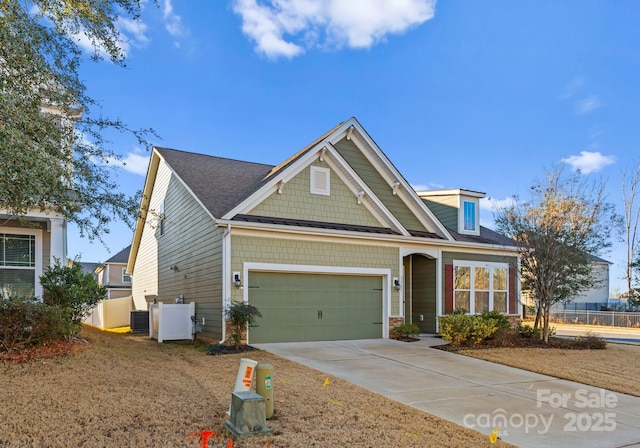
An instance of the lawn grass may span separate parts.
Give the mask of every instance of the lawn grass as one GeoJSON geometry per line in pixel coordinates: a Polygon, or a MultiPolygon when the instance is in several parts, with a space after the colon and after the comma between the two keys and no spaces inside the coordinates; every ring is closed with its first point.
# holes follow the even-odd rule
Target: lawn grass
{"type": "Polygon", "coordinates": [[[271,437],[235,441],[235,448],[250,447],[457,447],[510,446],[500,441],[493,446],[487,436],[367,391],[338,378],[332,378],[323,388],[327,375],[263,351],[241,355],[206,356],[204,344],[166,343],[160,344],[142,335],[109,333],[86,327],[81,334],[92,344],[68,355],[22,362],[0,362],[0,446],[7,447],[200,447],[200,438],[188,436],[210,430],[215,434],[209,441],[208,448],[227,447],[228,439],[223,429],[240,360],[243,356],[274,366],[274,418],[267,422],[275,434],[271,437]]]}
{"type": "Polygon", "coordinates": [[[640,346],[610,343],[605,350],[582,350],[535,348],[494,348],[466,350],[459,350],[458,353],[477,358],[552,376],[618,392],[640,397],[640,384],[637,380],[640,376],[640,346]]]}

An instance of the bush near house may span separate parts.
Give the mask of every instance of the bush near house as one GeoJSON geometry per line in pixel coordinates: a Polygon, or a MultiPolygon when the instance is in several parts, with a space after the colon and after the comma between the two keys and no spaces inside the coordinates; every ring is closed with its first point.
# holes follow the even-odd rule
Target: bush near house
{"type": "Polygon", "coordinates": [[[499,329],[510,327],[507,319],[501,315],[498,319],[493,315],[498,313],[486,313],[479,315],[466,315],[463,309],[439,318],[441,336],[450,343],[453,347],[470,346],[476,346],[484,342],[496,334],[499,329]],[[506,321],[506,327],[504,326],[506,321]]]}
{"type": "Polygon", "coordinates": [[[63,312],[57,308],[49,306],[33,298],[11,298],[0,300],[0,352],[8,353],[23,350],[29,347],[43,344],[60,338],[66,325],[63,312]]]}
{"type": "Polygon", "coordinates": [[[258,317],[263,317],[258,308],[245,302],[233,302],[225,311],[225,316],[231,325],[232,327],[231,337],[236,351],[238,351],[246,331],[247,326],[252,327],[256,326],[255,322],[258,317]]]}
{"type": "Polygon", "coordinates": [[[420,333],[420,329],[417,324],[409,323],[405,323],[392,328],[392,332],[395,336],[403,338],[408,338],[417,337],[420,333]]]}
{"type": "Polygon", "coordinates": [[[68,338],[75,336],[80,332],[83,320],[87,317],[93,307],[100,301],[105,299],[107,295],[106,287],[99,285],[91,273],[83,272],[81,265],[74,261],[71,265],[63,266],[58,262],[54,265],[47,267],[40,279],[44,292],[42,301],[47,305],[60,309],[64,315],[65,325],[62,333],[68,338]]]}

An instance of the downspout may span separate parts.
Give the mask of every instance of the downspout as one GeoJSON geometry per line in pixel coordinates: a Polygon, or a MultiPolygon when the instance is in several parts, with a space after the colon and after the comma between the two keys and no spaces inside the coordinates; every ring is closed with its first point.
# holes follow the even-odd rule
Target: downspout
{"type": "Polygon", "coordinates": [[[225,310],[231,300],[230,293],[230,283],[229,279],[230,265],[230,260],[231,252],[230,254],[231,242],[230,236],[231,230],[231,223],[227,223],[227,228],[223,234],[222,257],[223,258],[222,263],[222,318],[221,320],[222,324],[222,341],[226,341],[226,327],[225,310]]]}

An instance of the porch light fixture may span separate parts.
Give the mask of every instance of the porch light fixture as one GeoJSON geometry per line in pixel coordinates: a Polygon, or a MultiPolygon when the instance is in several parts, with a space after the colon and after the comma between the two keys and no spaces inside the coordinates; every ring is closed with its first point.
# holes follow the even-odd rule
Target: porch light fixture
{"type": "Polygon", "coordinates": [[[242,286],[241,282],[240,275],[237,271],[236,273],[234,273],[233,281],[236,288],[240,288],[242,286]]]}
{"type": "Polygon", "coordinates": [[[401,285],[399,279],[397,278],[393,278],[393,285],[396,290],[400,290],[401,289],[401,285]]]}

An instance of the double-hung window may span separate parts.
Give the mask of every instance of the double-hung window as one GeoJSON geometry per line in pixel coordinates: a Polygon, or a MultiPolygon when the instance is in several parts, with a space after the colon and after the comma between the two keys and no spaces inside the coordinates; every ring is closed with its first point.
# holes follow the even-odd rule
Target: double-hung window
{"type": "Polygon", "coordinates": [[[36,283],[36,235],[26,234],[0,233],[0,294],[2,298],[34,296],[36,283]]]}
{"type": "Polygon", "coordinates": [[[502,263],[488,263],[461,261],[454,261],[454,309],[463,309],[470,314],[477,314],[486,311],[495,311],[506,313],[508,301],[508,264],[502,263]]]}

